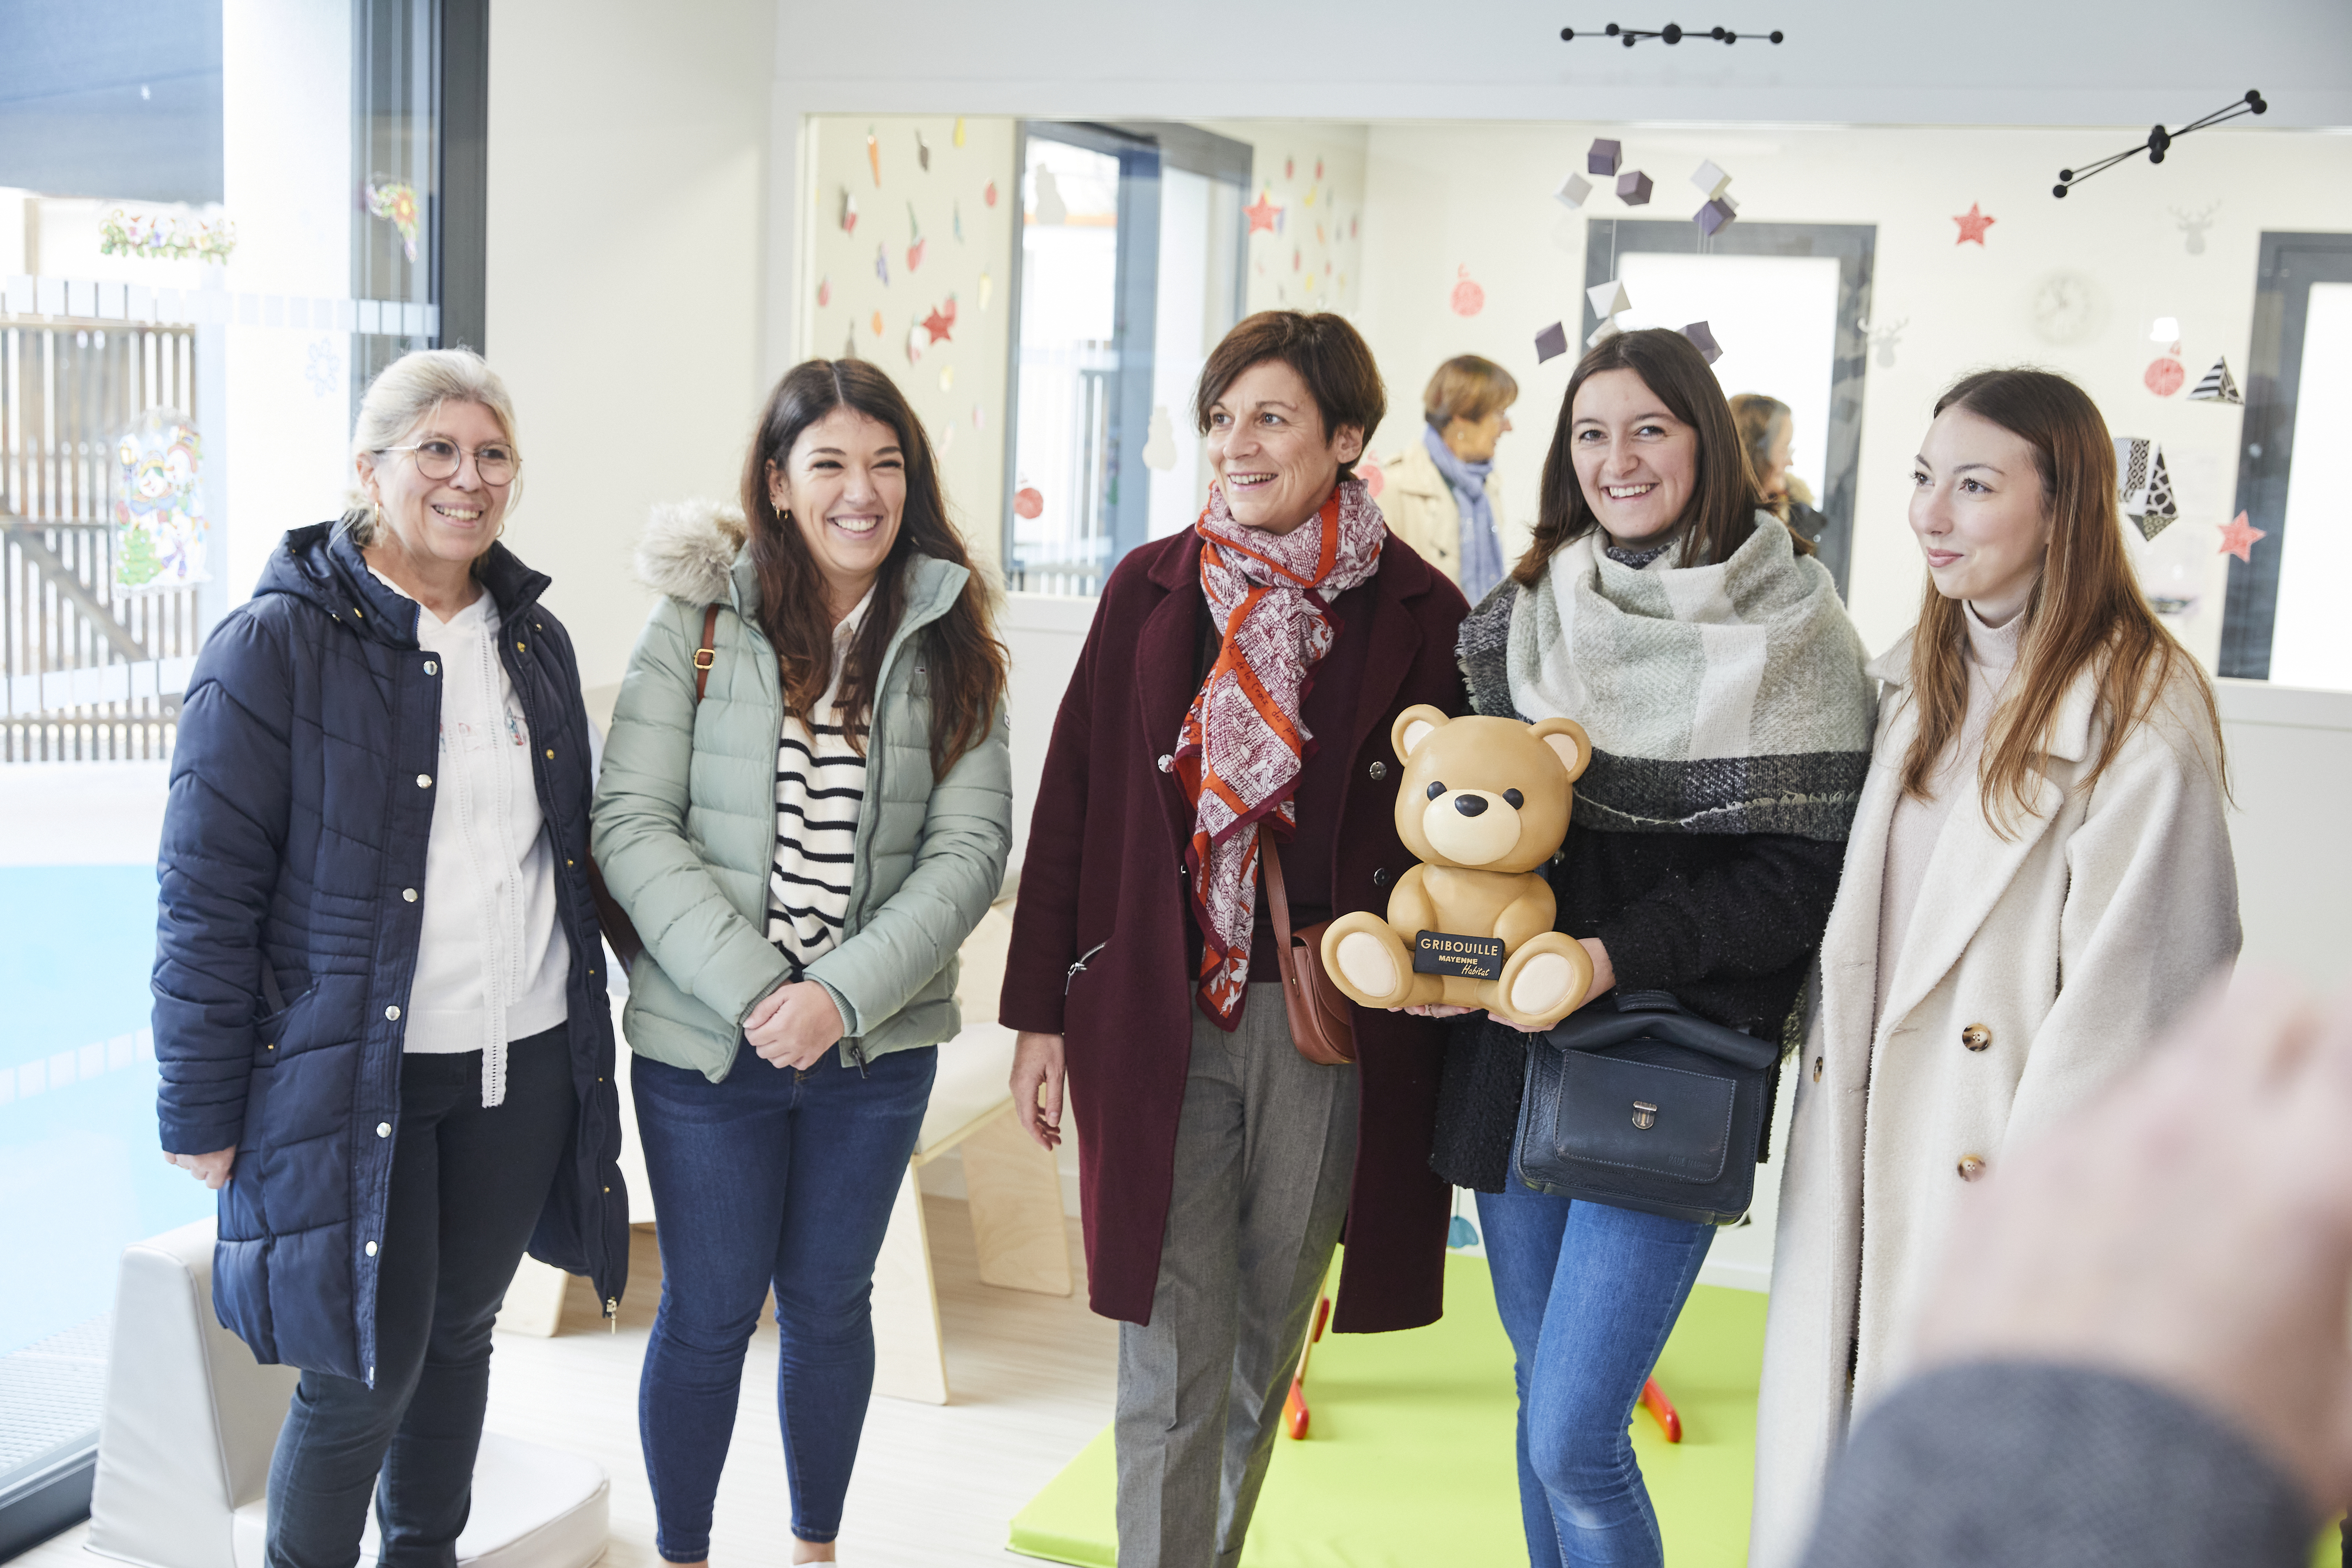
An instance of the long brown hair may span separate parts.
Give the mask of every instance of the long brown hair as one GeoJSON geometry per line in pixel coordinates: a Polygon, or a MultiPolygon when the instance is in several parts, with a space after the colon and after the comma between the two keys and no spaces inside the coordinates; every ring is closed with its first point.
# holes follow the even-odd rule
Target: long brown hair
{"type": "MultiPolygon", "coordinates": [[[[2096,709],[2105,731],[2082,789],[2092,788],[2175,676],[2185,672],[2203,705],[2218,758],[2222,754],[2218,709],[2210,682],[2146,603],[2127,556],[2117,504],[2116,456],[2108,428],[2092,399],[2066,377],[2032,368],[1979,371],[1954,383],[1935,404],[1937,417],[1956,406],[2005,429],[2032,445],[2053,533],[2043,568],[2027,601],[2017,677],[1990,719],[1979,771],[1980,803],[1989,822],[2006,837],[2017,811],[2033,814],[2032,796],[2066,693],[2081,674],[2096,668],[2096,709]]],[[[1902,787],[1908,796],[1927,800],[1939,761],[1962,730],[1968,697],[1966,605],[1938,593],[1931,581],[1927,587],[1911,653],[1910,684],[1919,725],[1905,758],[1902,787]]]]}
{"type": "MultiPolygon", "coordinates": [[[[1693,492],[1678,532],[1689,539],[1680,563],[1685,566],[1716,565],[1729,558],[1753,533],[1761,502],[1727,402],[1706,360],[1684,334],[1664,328],[1614,334],[1586,352],[1568,383],[1543,472],[1538,517],[1531,544],[1511,574],[1517,583],[1533,587],[1558,549],[1596,529],[1599,526],[1578,481],[1572,457],[1573,407],[1581,386],[1593,375],[1621,369],[1635,373],[1674,417],[1692,428],[1697,438],[1693,492]]],[[[1790,537],[1800,553],[1811,554],[1811,547],[1792,532],[1790,537]]]]}
{"type": "MultiPolygon", "coordinates": [[[[807,723],[833,677],[834,632],[823,576],[795,522],[777,513],[771,500],[770,464],[782,471],[801,433],[838,408],[847,408],[891,427],[905,458],[906,495],[899,532],[880,570],[866,616],[846,655],[835,708],[852,744],[862,755],[884,654],[906,612],[908,563],[918,553],[971,570],[969,554],[947,516],[934,455],[920,423],[884,371],[861,360],[809,360],[781,379],[763,409],[745,465],[740,498],[759,581],[761,622],[779,656],[786,708],[807,723]]],[[[923,632],[932,709],[931,761],[936,779],[988,737],[1007,687],[1007,656],[992,630],[986,584],[973,570],[950,610],[923,632]]]]}

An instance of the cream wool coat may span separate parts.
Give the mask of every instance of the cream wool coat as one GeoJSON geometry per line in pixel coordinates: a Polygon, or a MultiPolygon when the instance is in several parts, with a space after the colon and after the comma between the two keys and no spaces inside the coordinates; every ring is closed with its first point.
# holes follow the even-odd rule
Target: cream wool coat
{"type": "Polygon", "coordinates": [[[1969,1155],[1997,1172],[2005,1151],[2037,1134],[2059,1135],[2086,1098],[2137,1061],[2201,988],[2233,962],[2241,945],[2236,884],[2213,743],[2197,694],[2178,679],[2087,796],[2071,787],[2088,771],[2100,739],[2090,676],[2080,678],[2062,706],[2037,808],[2003,841],[1976,805],[1973,773],[1937,842],[1874,1037],[1883,873],[1904,758],[1917,726],[1906,692],[1911,639],[1907,635],[1867,669],[1885,684],[1873,758],[1848,843],[1843,881],[1824,936],[1786,1152],[1759,1403],[1750,1568],[1787,1568],[1800,1558],[1832,1463],[1853,1417],[1885,1392],[1903,1368],[1905,1330],[1928,1285],[1969,1155]],[[1967,1049],[1961,1034],[1975,1025],[1990,1032],[1984,1050],[1967,1049]]]}
{"type": "MultiPolygon", "coordinates": [[[[1460,584],[1462,556],[1460,508],[1451,487],[1433,460],[1417,429],[1412,439],[1401,452],[1381,461],[1384,482],[1377,501],[1392,532],[1451,580],[1460,584]]],[[[1506,516],[1499,476],[1490,474],[1485,487],[1489,506],[1499,527],[1506,516]]],[[[1506,546],[1502,557],[1507,573],[1513,562],[1506,546]]]]}

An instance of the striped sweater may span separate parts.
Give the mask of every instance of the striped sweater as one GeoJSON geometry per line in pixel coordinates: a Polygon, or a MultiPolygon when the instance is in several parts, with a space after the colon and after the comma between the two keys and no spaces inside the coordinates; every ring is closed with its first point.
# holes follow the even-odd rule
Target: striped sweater
{"type": "Polygon", "coordinates": [[[802,967],[835,947],[840,941],[850,894],[856,831],[865,795],[866,759],[852,743],[835,706],[847,654],[870,605],[871,592],[835,628],[832,679],[810,716],[814,723],[787,712],[779,740],[774,792],[776,821],[775,850],[769,879],[767,936],[787,958],[802,967]]]}

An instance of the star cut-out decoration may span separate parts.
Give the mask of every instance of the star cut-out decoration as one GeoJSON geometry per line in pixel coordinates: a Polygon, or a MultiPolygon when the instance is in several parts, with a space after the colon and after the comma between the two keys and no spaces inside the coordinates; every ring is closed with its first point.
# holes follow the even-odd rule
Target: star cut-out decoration
{"type": "Polygon", "coordinates": [[[2242,562],[2251,564],[2251,550],[2256,542],[2267,537],[2267,531],[2253,528],[2250,522],[2248,513],[2242,510],[2222,528],[2221,553],[2233,555],[2242,562]]]}
{"type": "Polygon", "coordinates": [[[1953,220],[1958,226],[1958,234],[1955,245],[1974,242],[1983,248],[1985,232],[1998,220],[1981,214],[1979,204],[1972,203],[1969,212],[1965,214],[1955,215],[1953,220]]]}
{"type": "Polygon", "coordinates": [[[1258,203],[1242,209],[1249,221],[1249,233],[1264,232],[1272,233],[1277,232],[1277,225],[1284,209],[1271,203],[1269,191],[1263,191],[1258,203]]]}
{"type": "Polygon", "coordinates": [[[944,308],[935,308],[928,314],[921,325],[932,342],[950,342],[951,330],[955,324],[957,308],[955,298],[951,295],[945,303],[944,308]]]}

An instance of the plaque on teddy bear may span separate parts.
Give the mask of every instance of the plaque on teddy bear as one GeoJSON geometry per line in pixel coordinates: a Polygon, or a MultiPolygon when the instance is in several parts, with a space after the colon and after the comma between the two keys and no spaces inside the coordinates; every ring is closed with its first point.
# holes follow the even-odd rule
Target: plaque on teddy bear
{"type": "Polygon", "coordinates": [[[1414,971],[1479,980],[1492,980],[1499,977],[1506,956],[1506,945],[1501,938],[1481,937],[1424,930],[1416,935],[1413,960],[1414,971]]]}

